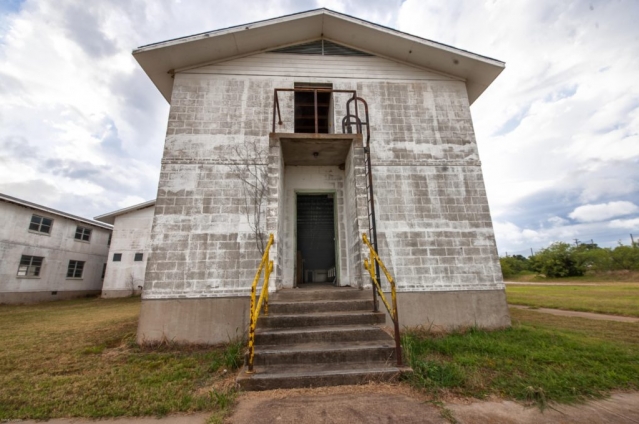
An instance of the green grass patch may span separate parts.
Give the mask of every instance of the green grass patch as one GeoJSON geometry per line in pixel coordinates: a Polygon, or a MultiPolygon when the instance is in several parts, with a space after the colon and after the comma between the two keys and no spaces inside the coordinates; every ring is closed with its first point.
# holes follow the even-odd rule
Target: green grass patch
{"type": "Polygon", "coordinates": [[[559,285],[555,286],[539,285],[507,285],[506,290],[508,303],[539,307],[543,307],[570,310],[612,314],[639,317],[639,284],[633,283],[610,283],[602,285],[559,285]]]}
{"type": "Polygon", "coordinates": [[[451,392],[458,395],[482,398],[493,395],[530,402],[543,407],[549,401],[568,403],[605,396],[612,390],[633,390],[639,388],[639,324],[599,322],[574,318],[554,317],[530,311],[522,311],[512,309],[513,327],[505,330],[491,331],[472,329],[447,335],[438,335],[422,331],[406,332],[403,337],[404,354],[415,372],[405,378],[412,386],[436,393],[451,392]]]}
{"type": "Polygon", "coordinates": [[[0,348],[0,419],[44,419],[58,417],[104,417],[162,415],[179,412],[208,411],[215,412],[216,416],[223,416],[234,402],[235,394],[228,383],[235,369],[241,365],[242,343],[234,342],[226,346],[212,348],[207,346],[179,346],[169,342],[150,346],[137,346],[135,336],[140,306],[140,298],[120,299],[87,299],[23,306],[0,306],[0,326],[3,338],[0,348]]]}
{"type": "Polygon", "coordinates": [[[523,271],[519,273],[508,277],[504,277],[505,281],[516,282],[536,282],[591,283],[639,283],[639,271],[620,271],[598,272],[587,272],[584,276],[566,277],[560,277],[550,278],[532,271],[523,271]]]}

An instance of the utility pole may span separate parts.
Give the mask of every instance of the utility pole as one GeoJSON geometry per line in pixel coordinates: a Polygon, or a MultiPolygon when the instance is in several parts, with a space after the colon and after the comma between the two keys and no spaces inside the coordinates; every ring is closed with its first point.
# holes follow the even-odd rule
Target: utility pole
{"type": "Polygon", "coordinates": [[[532,257],[534,255],[533,248],[530,248],[531,254],[532,257]]]}
{"type": "Polygon", "coordinates": [[[636,247],[635,244],[633,236],[633,234],[630,234],[631,242],[632,247],[636,247]]]}
{"type": "Polygon", "coordinates": [[[574,239],[576,247],[577,246],[578,248],[579,244],[579,240],[578,239],[574,239]]]}

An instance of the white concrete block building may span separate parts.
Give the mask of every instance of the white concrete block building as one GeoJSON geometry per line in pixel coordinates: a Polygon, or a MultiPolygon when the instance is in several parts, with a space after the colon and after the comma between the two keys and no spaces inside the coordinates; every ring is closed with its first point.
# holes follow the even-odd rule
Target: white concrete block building
{"type": "Polygon", "coordinates": [[[152,229],[138,336],[139,340],[171,340],[215,344],[247,329],[250,286],[261,256],[256,241],[255,221],[263,223],[263,233],[275,235],[273,291],[320,282],[371,289],[361,263],[368,253],[360,238],[363,232],[378,240],[378,251],[397,281],[400,318],[402,326],[433,325],[448,328],[470,325],[496,329],[510,324],[491,220],[469,107],[504,69],[502,62],[323,9],[307,12],[149,45],[133,51],[136,59],[171,106],[152,229]],[[246,185],[255,171],[266,180],[266,197],[247,199],[246,185]]]}
{"type": "Polygon", "coordinates": [[[108,261],[102,289],[102,298],[124,297],[140,293],[144,283],[145,272],[149,254],[150,238],[155,206],[155,201],[153,200],[95,217],[96,220],[113,226],[113,232],[108,257],[108,261]]]}
{"type": "Polygon", "coordinates": [[[96,295],[100,295],[107,259],[108,245],[111,235],[111,226],[69,214],[9,196],[0,193],[0,304],[30,303],[96,295]]]}

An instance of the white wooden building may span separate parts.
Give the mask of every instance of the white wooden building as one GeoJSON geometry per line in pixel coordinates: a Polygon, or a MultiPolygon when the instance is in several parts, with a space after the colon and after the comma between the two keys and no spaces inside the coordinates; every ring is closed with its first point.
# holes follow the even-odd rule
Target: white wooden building
{"type": "Polygon", "coordinates": [[[111,234],[111,226],[12,197],[4,194],[0,194],[0,302],[9,304],[28,303],[97,295],[101,294],[102,284],[111,234]]]}
{"type": "Polygon", "coordinates": [[[145,273],[149,252],[151,230],[155,206],[155,201],[153,200],[95,217],[96,220],[113,226],[113,232],[108,257],[108,261],[102,289],[102,298],[124,297],[140,293],[143,286],[145,273]]]}

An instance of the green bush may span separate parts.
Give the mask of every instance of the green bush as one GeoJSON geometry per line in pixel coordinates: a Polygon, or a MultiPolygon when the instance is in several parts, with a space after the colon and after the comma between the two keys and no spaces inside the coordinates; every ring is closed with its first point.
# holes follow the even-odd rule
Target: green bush
{"type": "Polygon", "coordinates": [[[639,247],[634,247],[622,245],[618,245],[615,249],[611,251],[611,260],[613,269],[618,270],[639,270],[639,247]]]}
{"type": "Polygon", "coordinates": [[[575,246],[562,242],[555,242],[548,247],[539,251],[527,259],[520,255],[500,258],[503,276],[506,278],[515,276],[525,271],[532,271],[550,278],[582,276],[586,272],[606,272],[618,270],[625,270],[632,271],[639,270],[639,246],[632,246],[620,245],[614,248],[601,248],[593,243],[582,244],[575,246]]]}
{"type": "Polygon", "coordinates": [[[529,259],[532,270],[551,278],[562,277],[580,276],[585,273],[586,267],[578,261],[574,247],[567,243],[561,242],[556,242],[548,247],[539,251],[529,259]]]}
{"type": "Polygon", "coordinates": [[[508,256],[500,258],[500,264],[502,269],[502,273],[504,278],[514,277],[524,271],[528,270],[528,260],[524,257],[520,255],[514,256],[508,256]]]}

